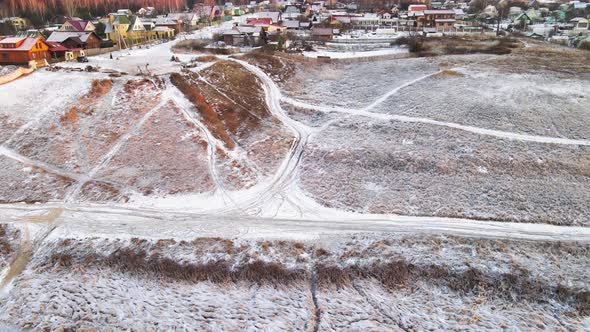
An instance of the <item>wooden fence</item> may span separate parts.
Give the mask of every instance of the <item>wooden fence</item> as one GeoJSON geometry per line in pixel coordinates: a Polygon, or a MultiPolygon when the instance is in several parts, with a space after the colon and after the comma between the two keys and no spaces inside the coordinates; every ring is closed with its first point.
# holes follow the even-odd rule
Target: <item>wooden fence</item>
{"type": "Polygon", "coordinates": [[[274,53],[281,57],[282,57],[299,62],[318,63],[329,63],[333,62],[344,63],[352,63],[372,61],[379,60],[390,60],[410,58],[415,56],[414,54],[408,53],[391,54],[371,56],[364,57],[344,58],[307,57],[301,54],[274,53]]]}
{"type": "Polygon", "coordinates": [[[120,49],[116,46],[112,46],[114,47],[106,48],[102,48],[88,49],[84,50],[86,56],[93,56],[108,53],[115,51],[117,51],[120,49]]]}

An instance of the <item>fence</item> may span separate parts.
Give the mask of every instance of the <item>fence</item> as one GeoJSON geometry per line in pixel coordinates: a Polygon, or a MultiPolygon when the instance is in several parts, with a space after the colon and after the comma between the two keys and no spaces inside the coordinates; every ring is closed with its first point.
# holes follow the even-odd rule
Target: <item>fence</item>
{"type": "Polygon", "coordinates": [[[114,47],[106,48],[100,48],[88,49],[84,50],[86,56],[93,56],[108,53],[119,50],[120,49],[116,46],[112,46],[114,47]]]}

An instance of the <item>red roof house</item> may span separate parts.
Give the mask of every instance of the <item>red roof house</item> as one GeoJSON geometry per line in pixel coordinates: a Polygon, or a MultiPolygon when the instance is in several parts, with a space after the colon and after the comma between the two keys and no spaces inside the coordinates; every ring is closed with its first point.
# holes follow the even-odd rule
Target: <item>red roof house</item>
{"type": "Polygon", "coordinates": [[[247,24],[249,25],[258,26],[268,26],[272,24],[272,18],[248,18],[247,20],[247,24]]]}

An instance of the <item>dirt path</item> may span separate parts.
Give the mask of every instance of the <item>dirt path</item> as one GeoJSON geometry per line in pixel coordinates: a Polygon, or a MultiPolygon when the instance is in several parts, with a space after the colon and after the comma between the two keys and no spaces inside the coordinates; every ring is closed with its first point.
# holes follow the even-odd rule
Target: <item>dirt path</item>
{"type": "Polygon", "coordinates": [[[39,214],[23,218],[25,221],[23,236],[16,257],[10,265],[0,281],[0,294],[5,294],[10,288],[11,282],[23,272],[30,261],[36,249],[44,240],[56,227],[55,221],[56,222],[63,212],[63,209],[59,208],[54,208],[39,214]],[[31,233],[30,224],[46,224],[46,228],[32,236],[31,233]]]}
{"type": "MultiPolygon", "coordinates": [[[[51,235],[58,237],[128,237],[171,238],[192,240],[197,237],[211,237],[257,239],[297,239],[316,240],[326,236],[330,237],[355,233],[398,233],[421,234],[441,234],[480,238],[521,240],[532,241],[556,241],[590,243],[590,228],[539,224],[484,221],[455,218],[423,217],[414,217],[390,215],[372,215],[345,213],[314,219],[263,218],[258,216],[206,213],[197,213],[134,208],[127,208],[123,205],[109,207],[103,205],[78,203],[68,205],[59,216],[59,223],[51,235]]],[[[39,215],[46,211],[61,207],[62,203],[51,203],[46,205],[30,206],[18,204],[0,206],[0,220],[21,220],[31,223],[30,215],[33,210],[39,215]]]]}

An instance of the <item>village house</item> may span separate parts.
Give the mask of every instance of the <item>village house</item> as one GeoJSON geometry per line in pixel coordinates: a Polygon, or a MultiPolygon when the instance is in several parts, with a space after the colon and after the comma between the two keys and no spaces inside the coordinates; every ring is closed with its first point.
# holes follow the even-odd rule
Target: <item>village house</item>
{"type": "Polygon", "coordinates": [[[456,21],[455,16],[455,10],[450,10],[441,9],[437,10],[423,10],[424,16],[419,19],[419,25],[425,28],[436,28],[436,30],[450,30],[454,25],[456,21]]]}
{"type": "Polygon", "coordinates": [[[158,38],[158,34],[152,31],[148,31],[138,16],[124,14],[128,10],[120,10],[115,14],[109,15],[109,19],[106,25],[105,31],[107,38],[122,47],[127,47],[155,40],[158,38]]]}
{"type": "Polygon", "coordinates": [[[572,30],[573,34],[578,35],[584,35],[589,33],[589,20],[581,17],[577,17],[569,21],[574,25],[574,26],[572,30]]]}
{"type": "Polygon", "coordinates": [[[313,27],[312,29],[311,36],[313,40],[321,41],[325,41],[330,40],[333,38],[333,29],[331,28],[313,27]]]}
{"type": "Polygon", "coordinates": [[[181,20],[176,19],[172,17],[159,17],[156,19],[155,26],[158,27],[166,27],[170,28],[174,30],[176,35],[177,34],[184,30],[184,22],[181,20]]]}
{"type": "Polygon", "coordinates": [[[262,44],[264,31],[262,27],[246,26],[237,26],[223,33],[223,39],[225,44],[231,46],[258,46],[262,44]]]}
{"type": "Polygon", "coordinates": [[[46,42],[49,46],[49,50],[50,54],[52,60],[59,61],[72,61],[77,59],[77,57],[85,55],[84,49],[77,47],[70,47],[60,43],[56,42],[46,42]]]}
{"type": "Polygon", "coordinates": [[[208,5],[202,4],[194,4],[193,11],[196,15],[199,21],[204,22],[211,22],[216,20],[220,20],[224,12],[221,7],[217,6],[208,5]]]}
{"type": "Polygon", "coordinates": [[[282,13],[277,11],[278,12],[271,12],[265,11],[267,12],[259,12],[255,14],[255,17],[258,18],[270,18],[271,20],[271,24],[279,23],[282,19],[282,13]]]}
{"type": "Polygon", "coordinates": [[[92,31],[88,32],[77,32],[55,31],[47,38],[47,42],[56,43],[60,43],[68,48],[95,49],[101,47],[101,38],[92,31]]]}
{"type": "Polygon", "coordinates": [[[174,38],[175,32],[175,30],[171,28],[163,26],[158,26],[160,27],[156,27],[152,30],[155,34],[158,39],[170,39],[174,38]]]}
{"type": "Polygon", "coordinates": [[[258,26],[265,28],[273,24],[273,22],[271,18],[248,18],[246,22],[247,25],[258,26]]]}
{"type": "Polygon", "coordinates": [[[30,25],[27,19],[26,19],[19,17],[11,17],[7,19],[12,23],[12,24],[17,31],[23,30],[27,29],[30,25]]]}
{"type": "Polygon", "coordinates": [[[27,64],[31,61],[35,61],[37,66],[42,66],[47,64],[47,61],[50,57],[49,46],[42,38],[22,37],[9,37],[0,40],[0,64],[16,64],[23,65],[27,64]]]}
{"type": "Polygon", "coordinates": [[[60,27],[58,31],[66,32],[92,32],[96,30],[96,28],[93,23],[89,21],[79,20],[68,20],[60,27]]]}
{"type": "Polygon", "coordinates": [[[137,12],[138,15],[142,17],[152,17],[155,15],[156,11],[157,10],[153,7],[151,7],[147,6],[149,7],[144,7],[140,8],[137,12]]]}
{"type": "Polygon", "coordinates": [[[300,8],[294,5],[287,5],[284,10],[283,14],[282,15],[282,19],[286,19],[284,20],[291,19],[296,19],[301,15],[301,11],[300,8]]]}
{"type": "Polygon", "coordinates": [[[16,37],[31,37],[36,38],[36,37],[45,39],[46,38],[39,30],[35,29],[28,29],[30,30],[19,31],[16,33],[16,37]]]}

